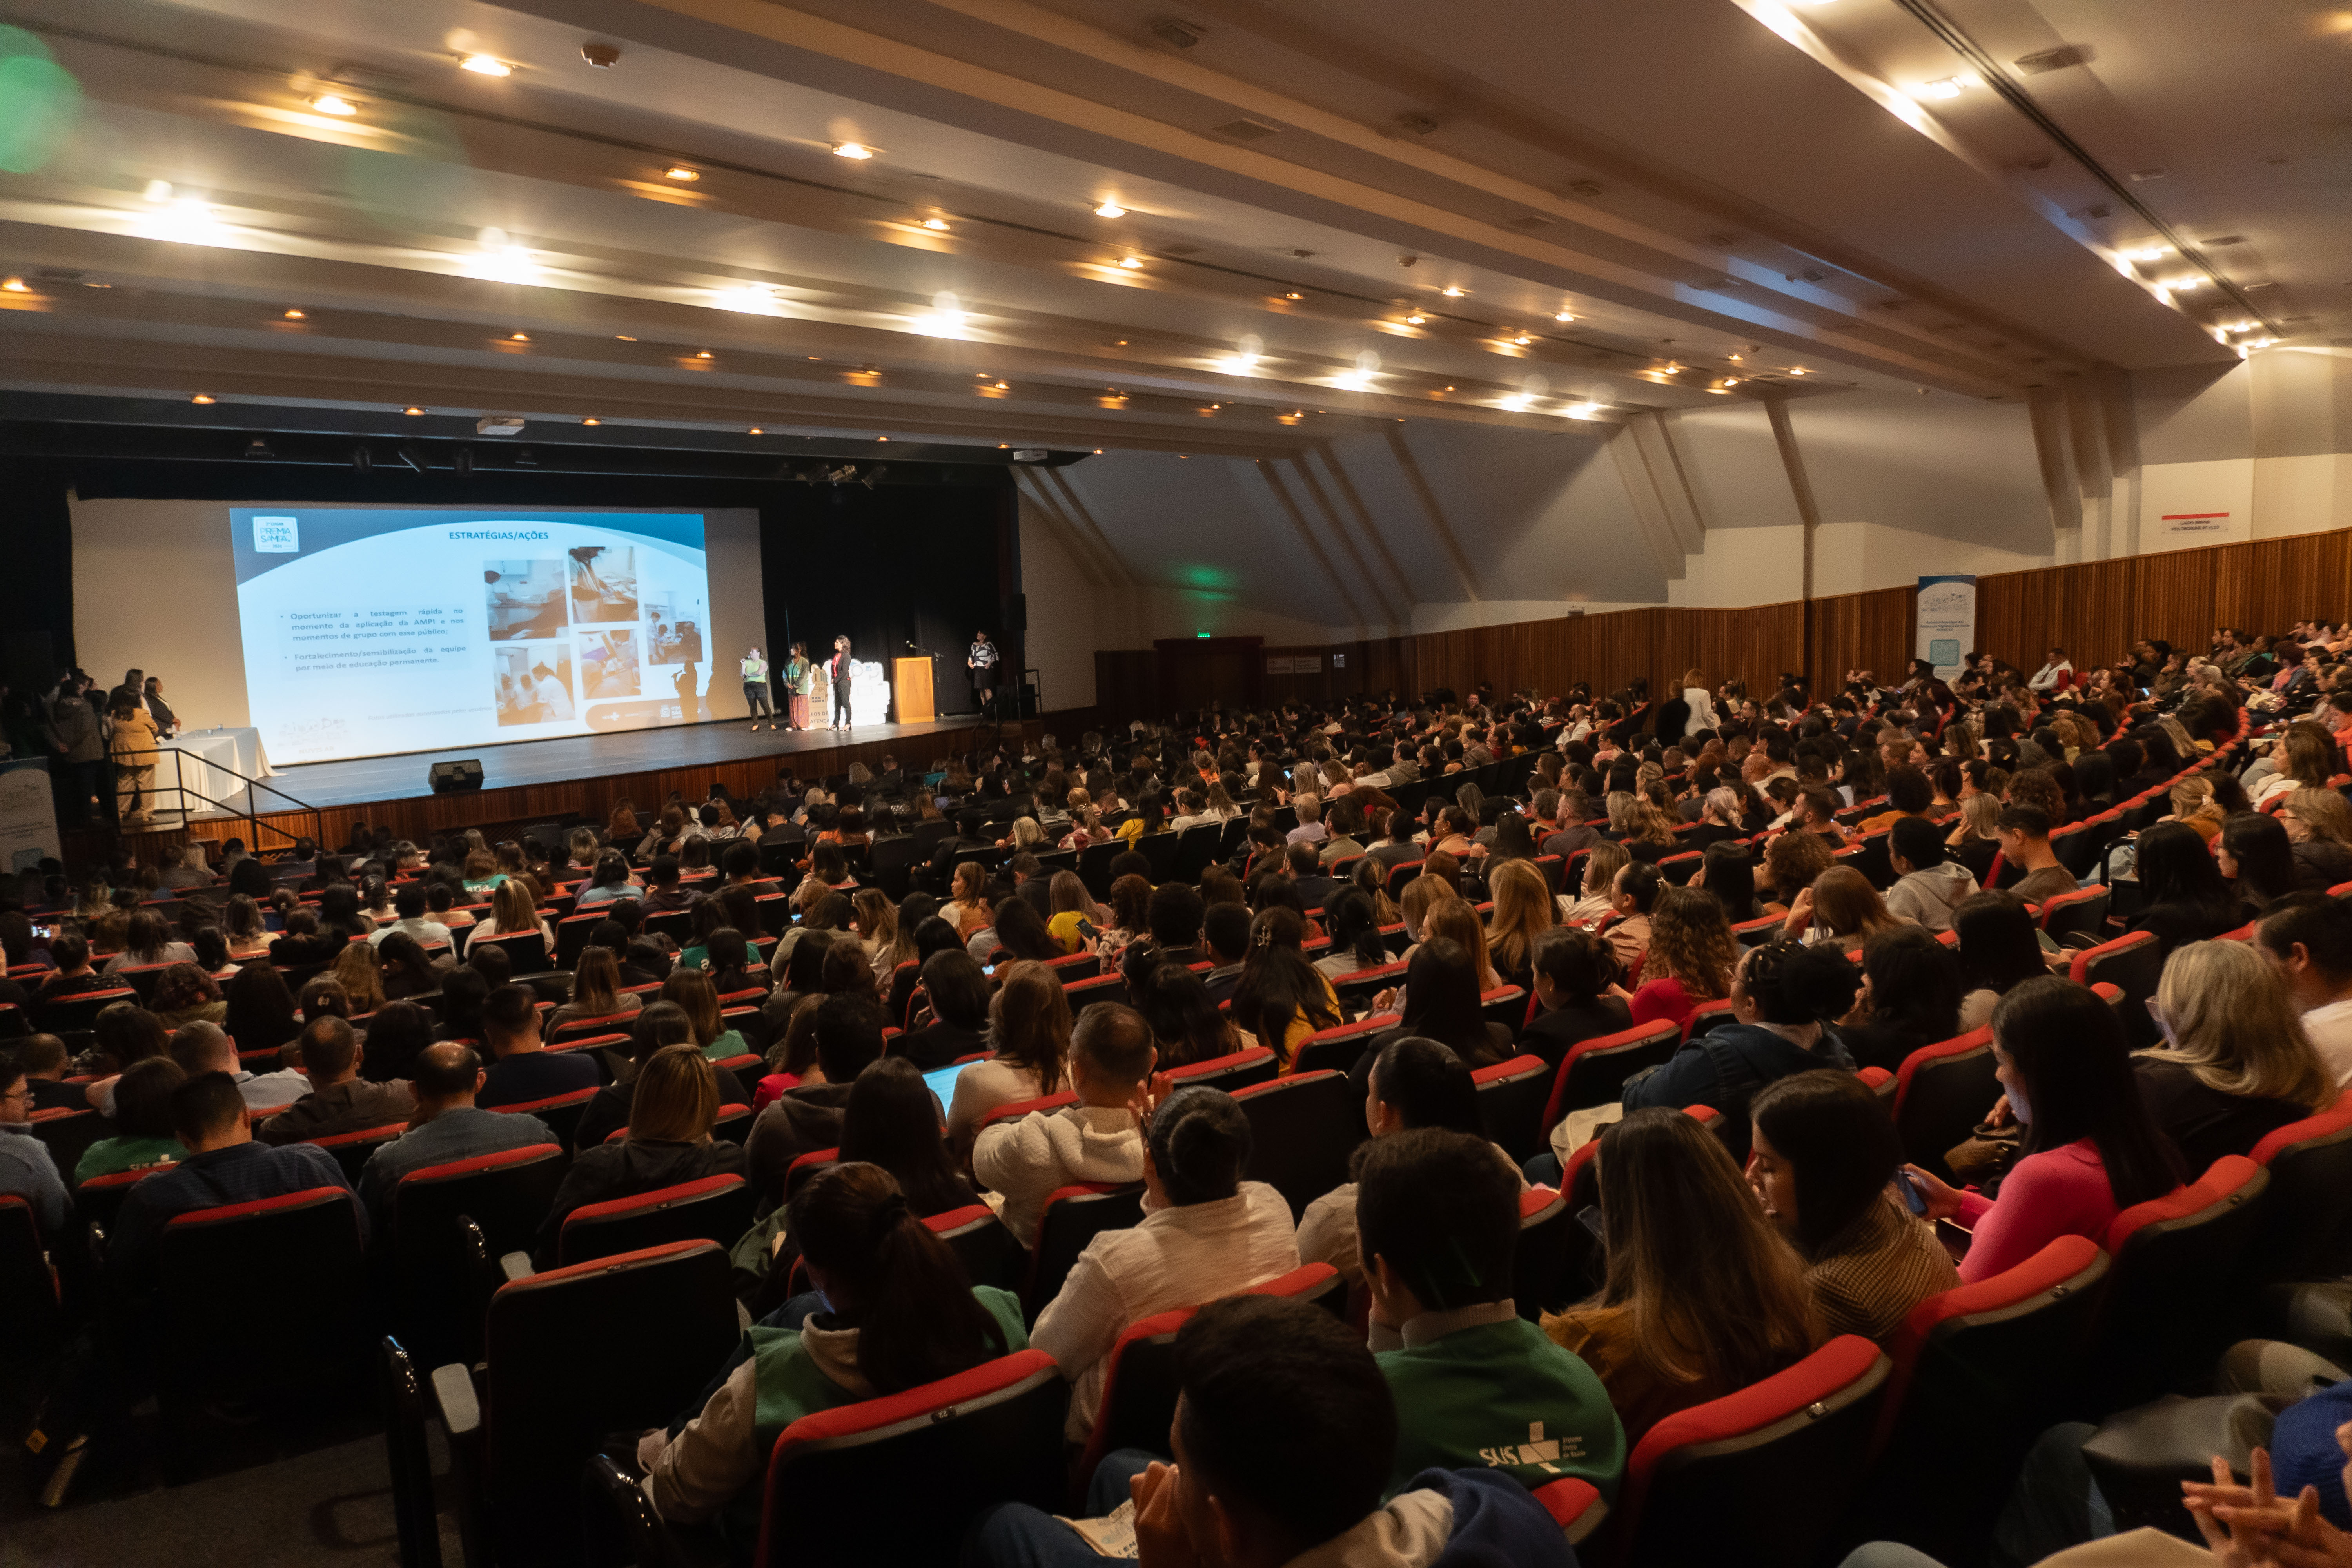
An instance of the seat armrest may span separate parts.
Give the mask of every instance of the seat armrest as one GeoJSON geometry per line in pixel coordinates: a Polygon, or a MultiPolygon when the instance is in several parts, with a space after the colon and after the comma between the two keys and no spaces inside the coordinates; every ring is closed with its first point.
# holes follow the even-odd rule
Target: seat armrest
{"type": "Polygon", "coordinates": [[[479,1403],[469,1368],[453,1362],[434,1369],[429,1382],[446,1430],[453,1440],[477,1434],[482,1423],[479,1403]]]}
{"type": "Polygon", "coordinates": [[[747,1331],[754,1325],[754,1321],[746,1305],[739,1298],[735,1302],[739,1331],[747,1331]]]}
{"type": "Polygon", "coordinates": [[[535,1272],[528,1253],[519,1250],[502,1255],[499,1259],[499,1266],[506,1279],[510,1282],[532,1278],[535,1272]]]}

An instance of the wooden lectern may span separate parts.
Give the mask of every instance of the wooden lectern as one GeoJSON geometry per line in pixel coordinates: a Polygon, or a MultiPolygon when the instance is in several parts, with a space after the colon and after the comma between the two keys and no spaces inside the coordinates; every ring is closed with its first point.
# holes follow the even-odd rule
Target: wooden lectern
{"type": "Polygon", "coordinates": [[[896,658],[893,665],[893,678],[897,713],[895,721],[901,724],[928,723],[935,719],[933,675],[933,659],[929,657],[896,658]]]}

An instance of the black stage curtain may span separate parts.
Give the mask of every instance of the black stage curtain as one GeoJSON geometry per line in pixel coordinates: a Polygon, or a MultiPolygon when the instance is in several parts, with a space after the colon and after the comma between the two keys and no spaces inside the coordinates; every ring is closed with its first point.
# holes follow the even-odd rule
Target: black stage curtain
{"type": "MultiPolygon", "coordinates": [[[[760,515],[767,633],[779,667],[789,633],[827,651],[835,634],[846,630],[857,658],[888,662],[911,639],[941,654],[938,674],[943,712],[969,706],[962,656],[977,626],[1008,643],[1006,667],[1018,670],[1018,639],[1002,631],[1006,600],[1019,590],[1017,503],[1009,473],[996,484],[814,487],[795,482],[480,471],[469,475],[377,467],[365,473],[315,466],[17,457],[0,464],[0,524],[8,570],[0,574],[0,654],[12,682],[38,683],[74,663],[69,490],[82,497],[407,505],[496,505],[538,508],[755,508],[760,515]]],[[[727,671],[740,650],[719,649],[714,668],[727,671]]]]}
{"type": "Polygon", "coordinates": [[[1005,627],[1006,601],[1019,585],[1016,493],[1009,484],[988,488],[801,487],[761,514],[768,626],[781,661],[791,641],[803,641],[814,659],[829,658],[835,636],[848,635],[854,658],[883,664],[924,649],[937,656],[933,679],[939,712],[967,712],[974,707],[964,659],[976,630],[984,629],[1003,647],[1002,694],[1013,692],[1022,666],[1021,635],[1005,627]]]}

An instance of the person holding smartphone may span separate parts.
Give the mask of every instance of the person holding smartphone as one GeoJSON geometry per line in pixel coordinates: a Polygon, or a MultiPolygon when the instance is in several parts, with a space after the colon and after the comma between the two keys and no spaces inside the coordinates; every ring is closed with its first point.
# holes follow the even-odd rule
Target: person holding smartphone
{"type": "Polygon", "coordinates": [[[1853,1073],[1827,1068],[1797,1073],[1759,1089],[1750,1105],[1753,1136],[1746,1174],[1768,1217],[1806,1261],[1805,1279],[1829,1331],[1884,1340],[1900,1327],[1917,1301],[1959,1285],[1959,1276],[1924,1214],[1927,1200],[1903,1168],[1902,1143],[1877,1097],[1853,1073]]]}

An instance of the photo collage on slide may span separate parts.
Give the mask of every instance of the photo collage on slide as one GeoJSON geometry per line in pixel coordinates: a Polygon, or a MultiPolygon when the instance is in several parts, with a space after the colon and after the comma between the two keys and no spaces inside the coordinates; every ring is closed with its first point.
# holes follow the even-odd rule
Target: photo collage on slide
{"type": "Polygon", "coordinates": [[[630,545],[589,544],[572,547],[557,558],[488,560],[483,564],[493,656],[497,721],[502,728],[586,721],[599,728],[632,727],[648,722],[697,721],[704,663],[704,601],[690,591],[669,587],[641,594],[638,551],[630,545]]]}

